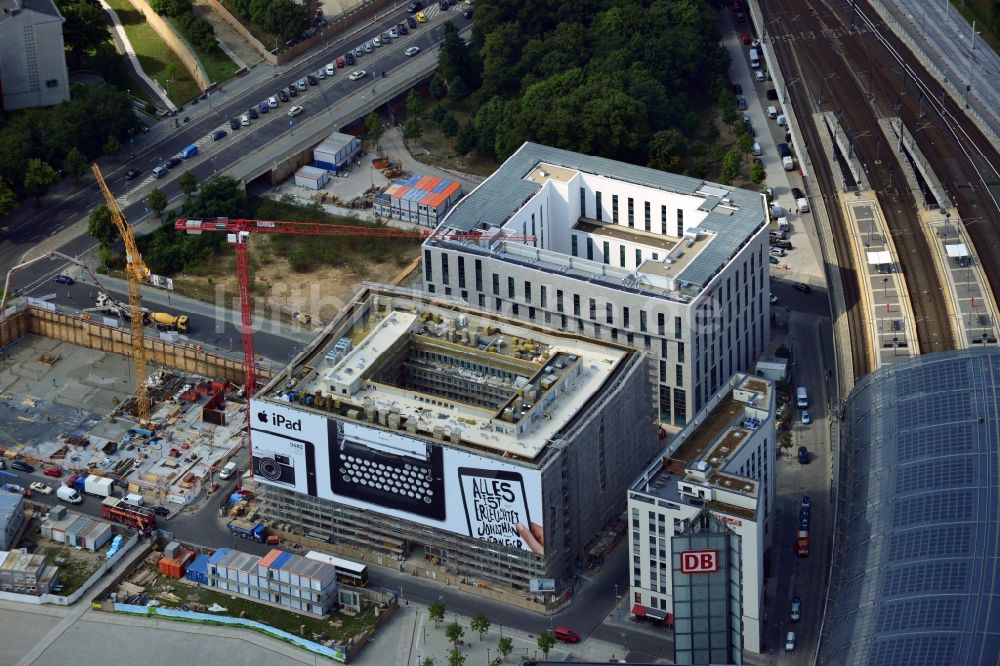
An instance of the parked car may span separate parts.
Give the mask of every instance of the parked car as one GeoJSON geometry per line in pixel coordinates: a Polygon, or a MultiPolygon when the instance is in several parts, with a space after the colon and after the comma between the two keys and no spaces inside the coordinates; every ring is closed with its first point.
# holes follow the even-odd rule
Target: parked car
{"type": "Polygon", "coordinates": [[[801,189],[797,187],[792,187],[791,190],[792,197],[797,200],[797,199],[804,198],[804,195],[801,189]]]}
{"type": "Polygon", "coordinates": [[[298,96],[298,90],[296,86],[294,85],[289,85],[287,93],[288,97],[293,98],[298,96]]]}
{"type": "Polygon", "coordinates": [[[741,40],[742,44],[750,46],[752,39],[751,35],[747,33],[743,33],[741,36],[741,40]]]}
{"type": "Polygon", "coordinates": [[[553,637],[557,640],[568,643],[578,643],[580,639],[579,635],[571,629],[564,627],[555,627],[553,631],[553,637]]]}
{"type": "Polygon", "coordinates": [[[218,141],[226,137],[229,134],[225,130],[219,129],[214,131],[212,135],[213,141],[218,141]]]}
{"type": "Polygon", "coordinates": [[[336,65],[332,62],[326,64],[324,71],[326,76],[334,76],[336,69],[336,65]]]}
{"type": "Polygon", "coordinates": [[[802,283],[794,283],[793,288],[802,293],[807,294],[811,293],[811,288],[808,284],[802,283]]]}
{"type": "Polygon", "coordinates": [[[127,172],[125,176],[125,181],[130,181],[138,177],[142,172],[141,170],[134,168],[130,168],[127,172]]]}
{"type": "Polygon", "coordinates": [[[59,478],[63,475],[63,471],[57,467],[50,467],[42,470],[42,474],[51,477],[55,478],[59,478]]]}
{"type": "Polygon", "coordinates": [[[321,80],[326,78],[326,73],[325,69],[321,67],[313,74],[316,78],[321,80]]]}
{"type": "Polygon", "coordinates": [[[240,117],[240,122],[241,126],[249,126],[250,124],[250,116],[247,114],[242,114],[240,117]]]}
{"type": "Polygon", "coordinates": [[[28,473],[32,473],[36,470],[33,466],[23,461],[16,460],[10,463],[11,469],[28,473]]]}
{"type": "Polygon", "coordinates": [[[407,35],[409,31],[407,26],[405,22],[402,22],[397,25],[397,29],[400,35],[407,35]]]}
{"type": "Polygon", "coordinates": [[[182,158],[175,156],[168,159],[164,164],[166,168],[171,169],[182,163],[182,158]]]}
{"type": "Polygon", "coordinates": [[[308,85],[313,86],[319,85],[318,84],[318,79],[314,76],[309,74],[306,78],[308,85]]]}
{"type": "Polygon", "coordinates": [[[157,515],[163,517],[170,516],[171,510],[165,507],[159,506],[153,507],[153,512],[157,515]]]}
{"type": "Polygon", "coordinates": [[[765,80],[766,74],[763,70],[757,70],[754,72],[755,80],[759,82],[763,82],[765,80]]]}
{"type": "Polygon", "coordinates": [[[248,112],[249,117],[252,119],[258,119],[259,115],[256,108],[250,108],[248,112]]]}
{"type": "Polygon", "coordinates": [[[30,489],[35,492],[38,492],[42,494],[47,495],[51,494],[53,491],[52,487],[44,483],[40,482],[34,482],[30,484],[30,489]]]}
{"type": "Polygon", "coordinates": [[[792,602],[791,609],[790,618],[792,622],[798,622],[801,617],[801,601],[799,596],[794,596],[792,602]]]}
{"type": "Polygon", "coordinates": [[[364,51],[369,54],[373,52],[373,42],[370,40],[364,44],[364,51]]]}
{"type": "Polygon", "coordinates": [[[774,256],[769,256],[769,262],[770,264],[774,264],[776,265],[780,263],[778,258],[774,256]]]}
{"type": "Polygon", "coordinates": [[[394,27],[389,29],[389,34],[392,39],[398,39],[400,35],[400,34],[396,27],[394,27]]]}
{"type": "Polygon", "coordinates": [[[808,410],[803,409],[801,413],[801,420],[803,424],[807,425],[811,423],[811,417],[808,410]]]}
{"type": "Polygon", "coordinates": [[[231,118],[229,122],[230,126],[232,130],[236,130],[240,128],[240,119],[238,118],[231,118]]]}
{"type": "Polygon", "coordinates": [[[273,109],[278,108],[279,103],[277,97],[271,96],[266,100],[268,108],[273,109]]]}
{"type": "Polygon", "coordinates": [[[404,53],[406,56],[411,57],[415,55],[420,51],[419,47],[415,46],[411,46],[404,50],[404,53]]]}
{"type": "Polygon", "coordinates": [[[810,508],[811,506],[811,501],[810,496],[803,496],[801,502],[801,506],[804,508],[810,508]]]}
{"type": "Polygon", "coordinates": [[[342,57],[347,66],[353,66],[355,63],[355,59],[353,53],[347,53],[342,57]]]}
{"type": "Polygon", "coordinates": [[[362,46],[359,46],[354,49],[354,56],[358,58],[362,57],[365,51],[363,44],[362,46]]]}
{"type": "Polygon", "coordinates": [[[307,84],[308,86],[307,79],[305,78],[300,78],[297,83],[296,85],[297,85],[298,90],[303,91],[307,90],[307,84]]]}
{"type": "Polygon", "coordinates": [[[795,632],[789,631],[786,636],[785,647],[786,651],[794,651],[796,639],[795,632]]]}
{"type": "Polygon", "coordinates": [[[159,165],[154,167],[152,171],[152,175],[156,178],[161,178],[169,173],[167,169],[164,165],[159,165]]]}
{"type": "Polygon", "coordinates": [[[351,73],[348,78],[353,81],[356,81],[362,79],[366,76],[366,70],[358,70],[351,73]]]}
{"type": "Polygon", "coordinates": [[[747,111],[747,103],[744,97],[741,96],[737,98],[737,104],[740,111],[747,111]]]}
{"type": "Polygon", "coordinates": [[[289,98],[287,93],[283,90],[279,90],[277,93],[277,96],[280,101],[284,103],[289,101],[289,98]]]}
{"type": "Polygon", "coordinates": [[[809,454],[806,446],[800,446],[798,450],[798,461],[802,464],[808,464],[809,460],[809,454]]]}
{"type": "Polygon", "coordinates": [[[422,2],[418,0],[410,3],[407,8],[407,11],[411,14],[415,13],[423,8],[422,2]]]}
{"type": "Polygon", "coordinates": [[[408,26],[412,29],[413,29],[417,27],[417,22],[415,18],[411,16],[410,16],[406,19],[408,26]]]}
{"type": "Polygon", "coordinates": [[[71,277],[67,275],[63,274],[58,274],[54,276],[53,280],[58,283],[66,285],[71,285],[75,284],[75,280],[71,277]]]}
{"type": "Polygon", "coordinates": [[[269,112],[270,108],[267,102],[265,101],[258,104],[258,111],[262,114],[266,114],[269,112]]]}
{"type": "MultiPolygon", "coordinates": [[[[416,14],[415,18],[418,23],[423,23],[427,21],[427,18],[424,12],[421,11],[416,14]]],[[[470,6],[464,11],[469,13],[470,16],[472,7],[470,6]]],[[[464,12],[462,16],[466,16],[468,18],[464,12]]]]}
{"type": "Polygon", "coordinates": [[[376,36],[372,38],[371,42],[374,47],[380,47],[382,44],[380,36],[376,36]]]}

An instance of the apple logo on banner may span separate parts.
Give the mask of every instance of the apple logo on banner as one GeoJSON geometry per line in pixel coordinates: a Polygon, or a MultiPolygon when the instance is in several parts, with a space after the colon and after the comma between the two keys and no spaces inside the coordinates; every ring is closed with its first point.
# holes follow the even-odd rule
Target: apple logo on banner
{"type": "Polygon", "coordinates": [[[259,421],[266,424],[268,421],[268,415],[265,411],[261,411],[257,413],[257,417],[259,421]]]}

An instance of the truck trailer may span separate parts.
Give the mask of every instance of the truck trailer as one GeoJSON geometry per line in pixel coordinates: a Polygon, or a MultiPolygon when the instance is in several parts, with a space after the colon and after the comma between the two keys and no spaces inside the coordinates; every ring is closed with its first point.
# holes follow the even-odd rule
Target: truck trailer
{"type": "Polygon", "coordinates": [[[799,530],[796,542],[796,552],[799,557],[808,557],[809,553],[809,534],[807,530],[799,530]]]}
{"type": "Polygon", "coordinates": [[[107,497],[102,501],[101,512],[102,518],[139,530],[156,528],[156,516],[152,510],[125,502],[121,498],[107,497]]]}
{"type": "Polygon", "coordinates": [[[228,528],[234,535],[260,543],[266,542],[266,527],[263,522],[254,523],[246,520],[234,519],[228,523],[228,528]]]}
{"type": "Polygon", "coordinates": [[[84,484],[84,493],[108,498],[111,494],[113,481],[110,478],[102,477],[91,474],[86,477],[84,484]]]}

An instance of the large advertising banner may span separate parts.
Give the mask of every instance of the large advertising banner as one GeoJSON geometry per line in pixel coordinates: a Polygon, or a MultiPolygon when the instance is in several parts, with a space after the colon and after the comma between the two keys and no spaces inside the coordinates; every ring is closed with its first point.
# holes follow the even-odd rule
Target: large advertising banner
{"type": "Polygon", "coordinates": [[[260,482],[333,501],[543,555],[544,545],[540,472],[416,439],[407,435],[305,412],[252,399],[253,475],[260,482]]]}

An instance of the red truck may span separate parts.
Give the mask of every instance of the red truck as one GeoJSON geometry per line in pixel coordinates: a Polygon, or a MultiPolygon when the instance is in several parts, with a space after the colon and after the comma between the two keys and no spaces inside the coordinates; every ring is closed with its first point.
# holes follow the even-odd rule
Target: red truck
{"type": "Polygon", "coordinates": [[[808,557],[809,553],[809,534],[807,530],[799,530],[796,542],[796,552],[799,557],[808,557]]]}
{"type": "Polygon", "coordinates": [[[101,517],[139,530],[156,528],[156,515],[152,510],[124,502],[121,498],[107,497],[101,502],[101,517]]]}

